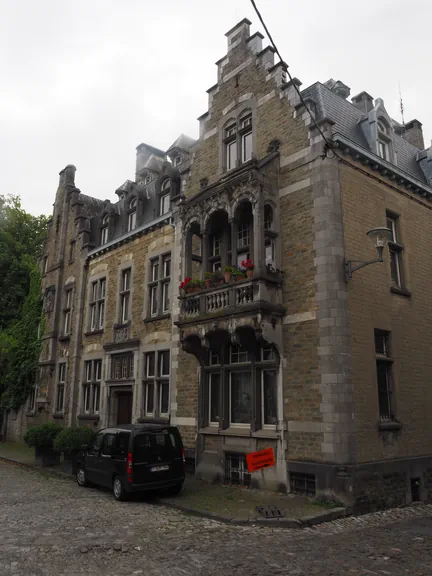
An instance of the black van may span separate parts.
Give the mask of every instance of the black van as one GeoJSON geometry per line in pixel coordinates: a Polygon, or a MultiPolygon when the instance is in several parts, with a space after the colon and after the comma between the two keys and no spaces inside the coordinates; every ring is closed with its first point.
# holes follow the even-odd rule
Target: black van
{"type": "Polygon", "coordinates": [[[172,494],[177,494],[181,491],[185,477],[185,461],[183,444],[178,428],[169,425],[149,423],[126,425],[103,429],[96,436],[94,443],[90,446],[83,446],[83,450],[78,457],[76,478],[79,485],[97,484],[113,489],[114,497],[118,500],[125,500],[130,493],[161,489],[172,494]]]}

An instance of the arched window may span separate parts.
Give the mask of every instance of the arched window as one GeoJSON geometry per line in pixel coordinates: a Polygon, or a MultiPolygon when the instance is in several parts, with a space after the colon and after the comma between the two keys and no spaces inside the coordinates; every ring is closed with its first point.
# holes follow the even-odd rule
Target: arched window
{"type": "Polygon", "coordinates": [[[108,241],[108,237],[109,219],[108,215],[105,215],[102,220],[101,231],[100,241],[101,245],[106,244],[108,241]]]}
{"type": "Polygon", "coordinates": [[[128,223],[128,231],[131,231],[136,228],[137,216],[136,210],[137,206],[137,201],[136,197],[135,197],[130,200],[129,206],[128,223]]]}
{"type": "Polygon", "coordinates": [[[170,201],[171,191],[170,180],[166,178],[163,182],[161,186],[161,193],[160,198],[159,211],[160,215],[164,215],[170,211],[170,201]]]}
{"type": "Polygon", "coordinates": [[[206,407],[204,417],[205,425],[217,427],[223,429],[229,427],[245,427],[255,429],[261,429],[275,426],[277,422],[277,379],[278,359],[274,348],[269,345],[256,345],[253,350],[232,344],[223,347],[219,350],[210,349],[204,371],[206,407]],[[224,402],[224,398],[230,400],[224,402]]]}

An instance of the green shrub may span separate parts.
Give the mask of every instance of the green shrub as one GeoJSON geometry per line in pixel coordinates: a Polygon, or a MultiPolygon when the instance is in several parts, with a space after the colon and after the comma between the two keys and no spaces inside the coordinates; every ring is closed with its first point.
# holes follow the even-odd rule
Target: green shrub
{"type": "Polygon", "coordinates": [[[24,437],[24,440],[28,446],[32,447],[41,448],[52,449],[55,439],[63,429],[63,427],[55,423],[51,422],[49,423],[32,427],[27,430],[24,437]]]}
{"type": "Polygon", "coordinates": [[[64,428],[57,436],[54,443],[54,449],[59,452],[68,453],[74,451],[81,450],[83,444],[91,444],[95,437],[95,431],[87,426],[81,426],[83,427],[64,428]]]}

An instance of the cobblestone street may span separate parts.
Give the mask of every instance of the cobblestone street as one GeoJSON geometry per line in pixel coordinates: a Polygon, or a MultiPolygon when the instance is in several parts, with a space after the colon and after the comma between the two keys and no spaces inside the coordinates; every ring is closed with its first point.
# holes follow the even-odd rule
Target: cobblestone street
{"type": "Polygon", "coordinates": [[[116,502],[108,491],[93,489],[80,489],[74,482],[44,476],[15,465],[0,462],[0,576],[125,575],[161,576],[200,575],[320,575],[324,576],[371,575],[432,575],[432,506],[421,506],[373,514],[359,518],[348,518],[301,531],[266,528],[229,526],[208,520],[186,516],[179,512],[141,500],[122,503],[116,502]]]}

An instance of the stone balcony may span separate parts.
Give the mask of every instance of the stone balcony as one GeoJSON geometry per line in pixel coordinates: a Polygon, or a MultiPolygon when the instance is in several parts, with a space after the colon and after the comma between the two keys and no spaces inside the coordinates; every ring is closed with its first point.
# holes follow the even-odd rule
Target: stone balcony
{"type": "Polygon", "coordinates": [[[235,282],[222,284],[208,289],[203,289],[199,292],[190,293],[180,298],[180,313],[179,324],[199,322],[219,317],[249,315],[260,311],[282,315],[284,311],[282,304],[281,283],[280,277],[273,279],[261,277],[256,277],[235,282]]]}

